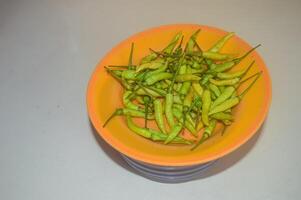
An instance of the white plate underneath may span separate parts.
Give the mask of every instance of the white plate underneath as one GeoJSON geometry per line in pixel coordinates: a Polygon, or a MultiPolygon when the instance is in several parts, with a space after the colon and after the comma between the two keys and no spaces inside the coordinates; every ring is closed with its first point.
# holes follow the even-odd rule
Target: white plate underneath
{"type": "Polygon", "coordinates": [[[167,183],[176,183],[185,182],[196,179],[202,173],[211,166],[216,162],[214,161],[198,165],[189,166],[181,167],[173,167],[154,165],[149,164],[139,161],[135,160],[124,155],[122,155],[122,156],[127,163],[140,174],[145,177],[155,181],[167,183]]]}

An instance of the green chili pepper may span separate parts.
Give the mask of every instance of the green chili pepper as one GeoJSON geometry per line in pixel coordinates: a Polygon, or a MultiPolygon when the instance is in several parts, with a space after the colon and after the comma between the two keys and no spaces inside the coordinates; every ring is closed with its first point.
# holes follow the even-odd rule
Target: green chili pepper
{"type": "Polygon", "coordinates": [[[232,79],[221,80],[209,79],[209,80],[211,83],[217,86],[233,85],[234,85],[239,82],[240,79],[238,78],[234,78],[232,79]]]}
{"type": "MultiPolygon", "coordinates": [[[[143,118],[145,117],[145,113],[141,111],[131,109],[127,108],[119,108],[115,110],[111,115],[105,122],[103,126],[104,128],[110,120],[114,117],[120,115],[127,115],[133,117],[138,117],[143,118]]],[[[154,116],[151,114],[150,114],[146,117],[149,119],[154,119],[154,116]]]]}
{"type": "Polygon", "coordinates": [[[209,120],[208,113],[210,108],[211,102],[210,91],[206,89],[203,94],[202,97],[202,120],[204,124],[208,126],[209,124],[209,120]]]}
{"type": "Polygon", "coordinates": [[[205,85],[209,80],[210,79],[214,76],[211,74],[207,74],[205,75],[204,75],[201,81],[201,85],[205,85]]]}
{"type": "Polygon", "coordinates": [[[165,112],[166,118],[170,127],[173,127],[175,125],[174,120],[173,114],[172,111],[173,99],[173,95],[169,93],[166,95],[165,104],[165,112]]]}
{"type": "Polygon", "coordinates": [[[172,126],[172,128],[169,134],[168,135],[168,136],[164,142],[164,144],[168,144],[170,142],[180,133],[182,129],[182,125],[181,124],[177,124],[177,125],[172,126]]]}
{"type": "Polygon", "coordinates": [[[166,133],[166,130],[164,125],[163,114],[163,107],[161,103],[160,99],[155,99],[153,103],[154,103],[155,116],[156,122],[160,130],[164,133],[166,133]]]}
{"type": "Polygon", "coordinates": [[[132,91],[125,91],[123,95],[123,103],[125,106],[125,107],[135,110],[139,110],[140,108],[139,106],[131,102],[131,99],[129,99],[129,95],[130,97],[132,93],[132,91]]]}
{"type": "Polygon", "coordinates": [[[239,63],[252,52],[257,48],[261,46],[260,44],[256,46],[247,52],[242,56],[231,61],[228,61],[224,63],[216,64],[216,68],[213,70],[216,72],[222,72],[230,69],[239,63]]]}
{"type": "Polygon", "coordinates": [[[205,68],[202,68],[198,69],[191,69],[191,74],[199,74],[199,75],[203,73],[206,69],[205,68]]]}
{"type": "Polygon", "coordinates": [[[163,64],[161,60],[160,62],[156,60],[156,61],[145,63],[142,64],[137,67],[136,72],[140,72],[147,69],[159,69],[159,68],[164,66],[164,62],[163,64]]]}
{"type": "Polygon", "coordinates": [[[183,114],[179,109],[175,108],[173,110],[173,114],[177,119],[179,122],[179,123],[183,124],[183,122],[185,126],[192,135],[196,136],[197,131],[195,130],[194,125],[195,127],[194,123],[190,123],[189,120],[185,120],[184,122],[183,115],[183,114]]]}
{"type": "Polygon", "coordinates": [[[239,77],[240,78],[249,71],[250,67],[251,68],[255,62],[254,60],[247,68],[236,72],[221,73],[217,73],[217,77],[221,79],[231,79],[239,77]]]}
{"type": "Polygon", "coordinates": [[[148,113],[149,105],[151,100],[149,96],[144,96],[143,101],[144,99],[145,105],[145,115],[144,116],[145,122],[144,126],[145,124],[145,128],[147,128],[147,124],[148,116],[147,118],[149,111],[148,113]]]}
{"type": "Polygon", "coordinates": [[[190,74],[182,74],[184,75],[180,75],[176,76],[176,82],[180,82],[193,81],[199,81],[201,78],[198,76],[190,74]]]}
{"type": "Polygon", "coordinates": [[[214,64],[214,68],[211,69],[215,72],[222,72],[230,69],[236,65],[237,64],[233,61],[227,61],[227,62],[216,64],[214,64]]]}
{"type": "Polygon", "coordinates": [[[183,105],[175,103],[173,104],[173,108],[175,108],[180,111],[181,114],[183,110],[183,105]]]}
{"type": "Polygon", "coordinates": [[[184,99],[183,104],[185,106],[190,107],[194,96],[194,91],[191,87],[189,91],[187,94],[184,99]]]}
{"type": "Polygon", "coordinates": [[[123,70],[122,73],[122,75],[121,75],[123,79],[126,79],[135,80],[136,76],[136,74],[135,70],[123,70]]]}
{"type": "Polygon", "coordinates": [[[162,65],[155,70],[147,73],[145,77],[145,79],[149,78],[151,76],[165,71],[167,68],[168,63],[167,62],[163,65],[162,65]]]}
{"type": "Polygon", "coordinates": [[[222,112],[230,108],[231,108],[239,103],[239,98],[237,97],[233,98],[232,98],[225,101],[216,106],[210,110],[209,115],[211,115],[215,113],[222,112]]]}
{"type": "Polygon", "coordinates": [[[114,73],[114,71],[109,69],[105,67],[107,72],[119,82],[124,88],[128,90],[132,88],[131,87],[130,84],[129,84],[119,76],[118,75],[114,73]]]}
{"type": "MultiPolygon", "coordinates": [[[[151,139],[154,141],[165,141],[167,139],[168,135],[160,133],[160,132],[150,129],[149,130],[152,134],[151,139]]],[[[192,143],[188,140],[185,140],[185,139],[178,136],[174,138],[170,143],[171,144],[190,144],[192,143]]]]}
{"type": "Polygon", "coordinates": [[[241,98],[242,100],[242,98],[252,87],[256,82],[261,75],[262,73],[262,71],[257,73],[256,72],[257,76],[256,77],[250,85],[238,96],[240,100],[241,98]]]}
{"type": "Polygon", "coordinates": [[[146,88],[153,91],[154,92],[155,92],[161,95],[162,96],[164,96],[168,93],[163,89],[158,88],[151,86],[145,86],[142,88],[146,88]]]}
{"type": "Polygon", "coordinates": [[[225,90],[226,86],[218,86],[218,87],[221,92],[221,93],[225,90]]]}
{"type": "Polygon", "coordinates": [[[124,70],[113,70],[106,67],[105,67],[108,72],[108,73],[112,73],[120,78],[122,77],[122,75],[123,71],[126,71],[124,70]]]}
{"type": "MultiPolygon", "coordinates": [[[[191,124],[193,128],[194,127],[196,126],[194,121],[189,113],[186,113],[186,118],[187,122],[191,124]]],[[[194,133],[192,134],[195,134],[195,130],[194,133]]]]}
{"type": "Polygon", "coordinates": [[[232,120],[234,119],[232,115],[228,113],[222,112],[217,112],[219,113],[212,114],[211,117],[218,120],[232,120]]]}
{"type": "Polygon", "coordinates": [[[203,91],[203,89],[201,85],[197,82],[193,82],[192,85],[193,88],[196,94],[200,97],[202,97],[203,91]]]}
{"type": "Polygon", "coordinates": [[[144,96],[144,95],[148,95],[154,98],[161,97],[163,96],[158,93],[150,89],[146,88],[139,88],[136,92],[136,94],[144,96]]]}
{"type": "Polygon", "coordinates": [[[205,129],[202,137],[199,141],[191,150],[194,150],[195,149],[206,140],[212,135],[214,128],[215,130],[216,124],[216,120],[212,119],[214,120],[211,120],[209,126],[208,125],[205,129]]]}
{"type": "Polygon", "coordinates": [[[208,52],[203,52],[203,57],[209,59],[215,60],[217,61],[221,61],[226,60],[231,58],[230,55],[218,53],[212,52],[210,52],[206,51],[208,52]]]}
{"type": "Polygon", "coordinates": [[[228,40],[234,36],[234,34],[235,33],[231,32],[227,34],[215,43],[209,50],[209,52],[219,52],[228,40]]]}
{"type": "MultiPolygon", "coordinates": [[[[179,93],[182,95],[186,95],[189,90],[191,86],[191,82],[189,81],[187,81],[183,83],[180,89],[179,93]]],[[[189,67],[187,67],[186,72],[188,74],[192,73],[191,72],[191,68],[189,67]]]]}
{"type": "Polygon", "coordinates": [[[141,128],[135,125],[132,120],[130,116],[126,115],[127,127],[128,125],[129,129],[141,136],[145,137],[146,138],[151,138],[152,134],[150,131],[144,128],[141,128]]]}
{"type": "Polygon", "coordinates": [[[199,29],[193,33],[190,38],[188,42],[187,41],[186,52],[188,53],[193,52],[193,50],[195,46],[195,42],[198,35],[200,31],[200,29],[199,29]]]}
{"type": "Polygon", "coordinates": [[[231,96],[235,90],[235,88],[231,86],[227,87],[225,89],[217,99],[212,103],[211,108],[213,108],[218,105],[225,101],[226,100],[231,97],[231,96]]]}
{"type": "Polygon", "coordinates": [[[181,96],[175,95],[174,95],[173,99],[174,103],[181,104],[183,103],[180,97],[181,96]]]}
{"type": "Polygon", "coordinates": [[[216,98],[220,96],[221,94],[220,90],[219,89],[216,85],[212,84],[209,84],[209,88],[214,94],[216,98]]]}
{"type": "Polygon", "coordinates": [[[143,104],[144,104],[144,101],[142,96],[136,96],[136,98],[134,99],[136,99],[138,103],[143,104]]]}
{"type": "Polygon", "coordinates": [[[180,31],[179,34],[178,32],[170,42],[167,47],[164,48],[163,52],[168,53],[166,54],[170,54],[172,52],[180,38],[182,37],[182,33],[180,31]]]}
{"type": "Polygon", "coordinates": [[[142,64],[150,62],[156,59],[157,58],[157,54],[153,52],[152,53],[148,55],[143,58],[142,57],[141,64],[142,64]]]}
{"type": "Polygon", "coordinates": [[[204,125],[201,119],[199,119],[196,124],[196,130],[197,132],[201,130],[204,126],[204,125]]]}
{"type": "Polygon", "coordinates": [[[174,76],[170,73],[164,72],[156,74],[155,74],[151,76],[147,79],[145,81],[146,85],[151,85],[159,81],[166,79],[170,79],[174,76]]]}

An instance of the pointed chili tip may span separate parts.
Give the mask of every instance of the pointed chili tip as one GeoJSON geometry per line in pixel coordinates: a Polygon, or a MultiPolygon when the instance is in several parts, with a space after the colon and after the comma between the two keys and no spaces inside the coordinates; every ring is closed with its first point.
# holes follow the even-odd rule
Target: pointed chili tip
{"type": "Polygon", "coordinates": [[[103,129],[105,127],[112,118],[118,115],[122,115],[123,111],[121,108],[119,108],[115,110],[111,115],[105,122],[103,125],[103,129]]]}

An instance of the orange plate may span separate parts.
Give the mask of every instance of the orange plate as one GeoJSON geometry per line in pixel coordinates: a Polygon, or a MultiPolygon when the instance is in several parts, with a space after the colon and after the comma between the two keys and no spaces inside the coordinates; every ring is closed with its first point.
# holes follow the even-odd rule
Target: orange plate
{"type": "MultiPolygon", "coordinates": [[[[271,100],[271,80],[267,69],[263,61],[257,52],[254,52],[250,55],[234,68],[234,71],[245,67],[254,60],[256,61],[247,76],[263,70],[263,74],[237,107],[233,111],[235,121],[227,130],[223,136],[217,132],[221,131],[216,129],[216,134],[211,138],[193,151],[190,150],[191,146],[167,145],[156,143],[135,134],[128,129],[125,122],[124,117],[115,117],[104,129],[102,126],[106,120],[116,108],[122,106],[121,100],[122,88],[116,80],[106,73],[104,66],[109,65],[127,65],[131,43],[135,42],[134,59],[134,63],[138,63],[141,58],[149,53],[149,48],[159,50],[163,48],[177,32],[182,31],[185,37],[185,43],[192,32],[200,28],[201,30],[198,38],[198,42],[202,49],[208,49],[214,42],[227,33],[226,31],[208,26],[187,24],[179,24],[175,25],[166,25],[149,29],[134,35],[125,40],[112,49],[100,62],[93,73],[89,82],[87,92],[87,106],[90,119],[100,136],[108,143],[119,152],[137,160],[152,164],[167,166],[183,166],[199,164],[214,160],[223,156],[233,151],[250,139],[256,132],[263,122],[268,112],[271,100]]],[[[241,55],[252,47],[235,35],[221,51],[237,55],[241,55]]]]}

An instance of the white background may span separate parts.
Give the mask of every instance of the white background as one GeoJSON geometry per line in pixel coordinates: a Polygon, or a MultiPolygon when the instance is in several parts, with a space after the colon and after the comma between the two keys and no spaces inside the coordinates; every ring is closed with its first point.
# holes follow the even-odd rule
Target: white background
{"type": "Polygon", "coordinates": [[[301,164],[300,147],[301,139],[300,126],[301,116],[300,111],[301,37],[301,0],[240,1],[236,0],[218,1],[200,1],[194,0],[184,1],[164,0],[106,1],[102,0],[72,1],[63,0],[43,1],[2,1],[0,3],[0,200],[42,200],[123,199],[153,200],[159,199],[254,200],[282,200],[301,199],[301,164]],[[90,126],[85,105],[85,93],[88,80],[97,62],[115,45],[132,34],[151,27],[171,23],[192,23],[205,24],[222,28],[229,31],[234,31],[252,45],[260,43],[264,45],[258,50],[269,68],[273,84],[273,97],[270,112],[263,128],[252,140],[237,151],[222,159],[211,169],[198,180],[180,184],[164,184],[151,181],[135,174],[128,168],[115,151],[110,149],[104,142],[97,140],[90,126]]]}

